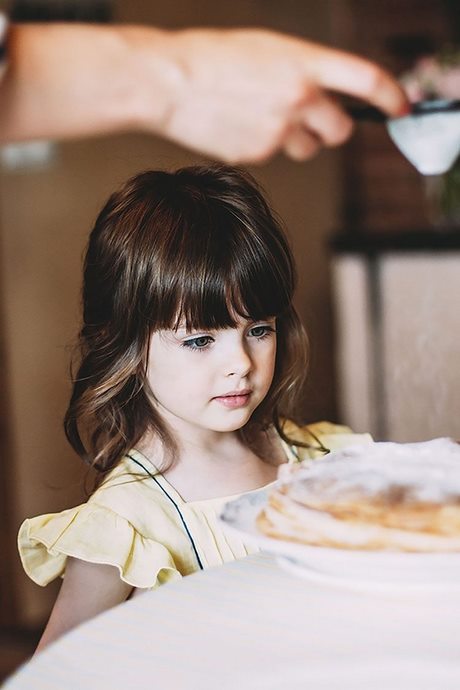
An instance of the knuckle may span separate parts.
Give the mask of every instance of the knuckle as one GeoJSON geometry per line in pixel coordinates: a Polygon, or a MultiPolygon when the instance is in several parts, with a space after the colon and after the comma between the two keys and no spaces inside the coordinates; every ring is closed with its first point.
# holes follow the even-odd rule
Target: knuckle
{"type": "Polygon", "coordinates": [[[344,116],[343,120],[338,124],[329,140],[328,145],[333,146],[337,146],[343,143],[348,140],[352,133],[354,128],[353,122],[348,117],[344,116]]]}
{"type": "Polygon", "coordinates": [[[310,81],[299,80],[295,87],[292,88],[291,93],[290,105],[293,110],[299,110],[314,103],[318,99],[319,93],[318,87],[310,81]]]}

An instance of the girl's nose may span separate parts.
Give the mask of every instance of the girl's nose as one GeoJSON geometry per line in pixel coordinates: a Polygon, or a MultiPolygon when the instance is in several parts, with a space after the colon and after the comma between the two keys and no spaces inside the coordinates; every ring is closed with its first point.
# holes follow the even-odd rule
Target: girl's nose
{"type": "Polygon", "coordinates": [[[248,353],[242,345],[239,345],[229,354],[225,364],[226,376],[236,376],[243,378],[248,375],[252,367],[252,361],[248,353]]]}

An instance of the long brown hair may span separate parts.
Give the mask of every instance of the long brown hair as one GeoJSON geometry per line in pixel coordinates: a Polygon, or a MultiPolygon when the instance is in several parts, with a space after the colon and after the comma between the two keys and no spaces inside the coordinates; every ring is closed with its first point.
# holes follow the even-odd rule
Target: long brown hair
{"type": "Polygon", "coordinates": [[[156,408],[146,375],[150,335],[157,330],[174,328],[183,321],[189,329],[216,329],[235,326],[235,315],[256,320],[277,316],[277,352],[274,378],[269,392],[240,433],[247,442],[272,425],[283,435],[281,419],[294,417],[307,367],[307,342],[304,330],[292,304],[295,281],[294,261],[280,222],[265,200],[254,178],[243,170],[223,165],[183,167],[175,172],[149,171],[136,175],[110,197],[100,213],[90,236],[84,263],[83,303],[83,322],[79,339],[79,365],[65,419],[66,435],[73,448],[91,465],[104,472],[110,469],[150,431],[160,439],[170,460],[174,460],[177,448],[172,436],[156,408]]]}

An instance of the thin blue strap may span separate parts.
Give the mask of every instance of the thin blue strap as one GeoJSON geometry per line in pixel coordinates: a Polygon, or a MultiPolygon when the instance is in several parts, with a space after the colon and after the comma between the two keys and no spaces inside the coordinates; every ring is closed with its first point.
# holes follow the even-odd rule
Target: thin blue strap
{"type": "Polygon", "coordinates": [[[292,445],[290,445],[288,446],[292,454],[297,461],[300,461],[301,459],[296,446],[292,445]]]}
{"type": "Polygon", "coordinates": [[[179,507],[172,497],[168,493],[153,474],[140,462],[138,460],[128,453],[127,456],[134,462],[142,468],[153,480],[174,506],[179,516],[183,526],[192,546],[195,555],[200,569],[204,571],[204,568],[196,547],[195,543],[179,507]]]}

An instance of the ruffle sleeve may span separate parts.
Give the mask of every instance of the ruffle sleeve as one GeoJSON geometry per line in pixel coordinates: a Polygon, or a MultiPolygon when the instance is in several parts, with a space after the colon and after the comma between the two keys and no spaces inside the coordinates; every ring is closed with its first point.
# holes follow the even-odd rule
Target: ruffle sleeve
{"type": "Polygon", "coordinates": [[[67,557],[71,556],[88,562],[111,565],[117,568],[123,581],[137,588],[152,588],[181,576],[168,549],[160,543],[139,533],[128,520],[104,506],[90,502],[59,513],[42,515],[25,520],[20,528],[18,536],[18,547],[23,567],[31,579],[43,587],[57,577],[64,574],[67,557]]]}

